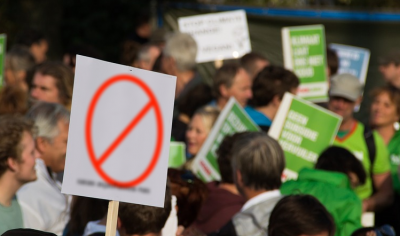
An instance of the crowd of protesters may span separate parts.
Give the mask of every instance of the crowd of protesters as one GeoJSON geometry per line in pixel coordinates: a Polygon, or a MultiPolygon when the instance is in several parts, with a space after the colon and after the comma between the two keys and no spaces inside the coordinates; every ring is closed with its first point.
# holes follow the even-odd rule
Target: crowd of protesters
{"type": "MultiPolygon", "coordinates": [[[[197,43],[190,35],[159,30],[152,33],[149,21],[143,20],[125,44],[120,63],[177,77],[171,140],[186,142],[187,162],[180,168],[169,168],[164,208],[124,203],[119,204],[117,235],[235,235],[306,236],[395,235],[400,229],[400,182],[399,178],[400,152],[400,133],[397,129],[400,116],[400,52],[395,51],[381,58],[379,70],[386,85],[367,92],[357,78],[349,74],[337,74],[339,63],[335,51],[327,50],[329,85],[329,102],[320,105],[341,116],[343,120],[333,144],[320,154],[314,168],[305,168],[300,171],[297,180],[281,181],[286,161],[281,145],[267,134],[286,92],[295,94],[301,81],[293,72],[274,64],[261,54],[252,52],[235,61],[224,63],[214,74],[210,85],[196,70],[197,43]],[[221,180],[204,183],[192,171],[192,164],[222,110],[232,96],[260,128],[260,132],[244,132],[226,136],[217,150],[218,162],[221,180]],[[371,96],[370,122],[364,125],[353,117],[354,108],[361,103],[363,96],[371,96]],[[375,227],[363,228],[361,219],[364,212],[375,212],[375,227]]],[[[3,86],[0,91],[0,235],[45,235],[84,236],[105,235],[108,201],[78,196],[68,196],[60,193],[65,162],[74,79],[76,53],[97,58],[102,54],[91,48],[82,46],[72,47],[60,61],[48,61],[46,55],[51,44],[41,32],[26,29],[19,34],[6,54],[3,86]]]]}

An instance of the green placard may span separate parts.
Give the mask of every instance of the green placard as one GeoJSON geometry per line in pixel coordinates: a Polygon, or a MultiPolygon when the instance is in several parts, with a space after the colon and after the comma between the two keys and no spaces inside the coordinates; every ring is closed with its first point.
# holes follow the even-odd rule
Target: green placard
{"type": "Polygon", "coordinates": [[[176,168],[180,167],[184,164],[186,160],[185,149],[185,143],[181,142],[170,142],[169,158],[168,167],[176,168]]]}
{"type": "Polygon", "coordinates": [[[193,164],[193,169],[199,178],[206,182],[214,180],[220,180],[219,168],[218,167],[216,151],[225,136],[239,132],[250,131],[259,131],[259,127],[255,124],[247,114],[235,100],[234,98],[231,98],[220,114],[205,142],[197,155],[193,164]]]}
{"type": "Polygon", "coordinates": [[[282,29],[283,46],[285,67],[293,71],[300,78],[300,84],[298,92],[299,96],[307,100],[319,102],[328,100],[328,83],[326,71],[327,62],[326,61],[326,53],[324,29],[323,25],[317,25],[313,26],[287,27],[282,29]]]}
{"type": "Polygon", "coordinates": [[[4,83],[4,65],[5,61],[6,47],[6,35],[4,34],[0,34],[0,87],[2,87],[4,83]]]}
{"type": "Polygon", "coordinates": [[[341,117],[329,111],[304,100],[295,97],[289,94],[285,94],[284,98],[276,118],[273,123],[269,132],[270,135],[279,141],[285,153],[286,163],[286,167],[285,174],[288,179],[297,178],[297,174],[302,168],[306,167],[313,168],[316,161],[320,153],[326,148],[333,143],[335,137],[341,121],[341,117]]]}

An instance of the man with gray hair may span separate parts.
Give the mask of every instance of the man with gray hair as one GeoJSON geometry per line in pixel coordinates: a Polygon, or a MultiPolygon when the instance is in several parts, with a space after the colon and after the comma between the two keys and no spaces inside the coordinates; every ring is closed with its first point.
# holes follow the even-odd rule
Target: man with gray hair
{"type": "Polygon", "coordinates": [[[195,69],[196,65],[197,45],[194,39],[189,34],[181,33],[175,33],[168,38],[163,52],[162,68],[163,72],[167,74],[176,76],[177,78],[175,98],[178,100],[186,94],[189,90],[202,82],[202,80],[198,73],[196,73],[195,69]]]}
{"type": "Polygon", "coordinates": [[[160,55],[161,52],[159,48],[155,45],[148,44],[141,47],[133,64],[133,66],[141,69],[148,70],[152,70],[155,62],[160,55]]]}
{"type": "Polygon", "coordinates": [[[33,120],[38,129],[38,133],[35,140],[37,149],[41,156],[36,161],[36,168],[37,180],[25,185],[18,191],[17,195],[22,209],[25,227],[50,232],[61,235],[65,226],[68,221],[69,211],[69,197],[61,193],[61,184],[56,178],[56,173],[64,171],[69,124],[69,113],[62,105],[53,103],[39,102],[28,111],[27,117],[33,120]]]}
{"type": "Polygon", "coordinates": [[[267,235],[268,224],[270,215],[275,205],[282,197],[279,190],[281,183],[281,178],[285,165],[285,160],[283,151],[278,142],[270,137],[265,132],[247,132],[240,136],[235,142],[233,147],[232,168],[234,177],[234,181],[240,194],[247,200],[240,212],[235,215],[230,222],[214,235],[249,235],[256,236],[267,235]]]}

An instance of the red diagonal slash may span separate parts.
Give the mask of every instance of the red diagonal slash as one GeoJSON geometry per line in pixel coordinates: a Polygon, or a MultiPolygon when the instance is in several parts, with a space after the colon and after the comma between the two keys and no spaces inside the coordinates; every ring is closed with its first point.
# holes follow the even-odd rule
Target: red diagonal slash
{"type": "MultiPolygon", "coordinates": [[[[91,161],[95,169],[104,180],[110,184],[120,187],[132,187],[144,181],[151,173],[158,161],[162,146],[163,130],[163,125],[161,111],[155,96],[151,90],[142,80],[130,75],[119,75],[111,78],[102,84],[93,97],[89,107],[86,119],[86,126],[85,133],[87,150],[91,161]],[[100,158],[96,158],[91,137],[92,131],[91,127],[95,108],[99,99],[108,87],[115,83],[121,81],[126,81],[131,82],[139,86],[149,97],[149,101],[136,116],[112,143],[102,155],[100,158]],[[154,108],[157,126],[156,146],[153,155],[149,164],[139,177],[130,181],[124,182],[113,179],[100,167],[136,126],[152,108],[154,108]]],[[[139,143],[138,145],[143,145],[139,143]]]]}

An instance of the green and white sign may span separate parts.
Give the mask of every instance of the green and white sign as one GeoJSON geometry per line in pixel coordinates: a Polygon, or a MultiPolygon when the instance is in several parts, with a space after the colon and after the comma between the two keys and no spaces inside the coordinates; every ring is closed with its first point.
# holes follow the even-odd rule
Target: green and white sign
{"type": "Polygon", "coordinates": [[[303,168],[308,167],[313,168],[316,161],[320,153],[326,148],[333,143],[335,137],[342,119],[341,117],[331,112],[312,103],[296,97],[287,92],[284,96],[277,114],[273,122],[268,134],[275,139],[279,141],[285,154],[286,162],[286,168],[284,172],[284,179],[297,179],[297,173],[303,168]]]}
{"type": "Polygon", "coordinates": [[[2,87],[4,83],[4,65],[5,61],[6,47],[6,35],[4,34],[0,34],[0,87],[2,87]]]}
{"type": "Polygon", "coordinates": [[[176,168],[180,167],[184,164],[186,160],[185,147],[185,143],[181,142],[170,142],[169,157],[168,167],[176,168]]]}
{"type": "Polygon", "coordinates": [[[328,83],[326,71],[327,61],[326,56],[324,25],[312,25],[312,26],[286,27],[282,29],[283,50],[284,56],[284,64],[286,68],[293,71],[300,78],[300,84],[298,92],[298,96],[310,101],[317,102],[323,102],[328,100],[328,83]]]}
{"type": "Polygon", "coordinates": [[[205,182],[208,182],[214,180],[221,180],[217,160],[216,150],[217,150],[225,136],[239,132],[250,131],[259,131],[259,128],[253,121],[236,101],[233,97],[232,97],[222,111],[219,116],[206,140],[195,158],[192,169],[197,176],[205,182]]]}

